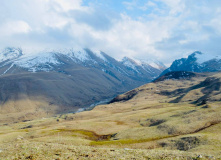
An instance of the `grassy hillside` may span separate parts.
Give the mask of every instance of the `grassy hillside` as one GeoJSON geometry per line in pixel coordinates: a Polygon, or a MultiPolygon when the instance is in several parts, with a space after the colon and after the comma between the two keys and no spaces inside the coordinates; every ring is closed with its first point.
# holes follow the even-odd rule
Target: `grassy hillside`
{"type": "Polygon", "coordinates": [[[0,159],[84,159],[221,159],[221,87],[221,73],[215,73],[212,75],[201,74],[187,79],[166,79],[145,85],[117,97],[110,104],[97,106],[92,110],[74,114],[67,114],[59,115],[49,118],[45,118],[17,123],[0,123],[0,159]]]}

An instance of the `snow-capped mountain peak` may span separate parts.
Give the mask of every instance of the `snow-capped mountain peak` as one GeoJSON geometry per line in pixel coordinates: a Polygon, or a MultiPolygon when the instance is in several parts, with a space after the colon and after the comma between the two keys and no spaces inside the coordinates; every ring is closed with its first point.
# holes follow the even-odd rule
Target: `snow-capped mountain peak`
{"type": "Polygon", "coordinates": [[[152,60],[141,60],[129,57],[124,57],[121,61],[121,63],[129,69],[131,70],[136,74],[140,74],[147,73],[153,75],[153,78],[153,79],[156,78],[154,75],[156,75],[156,73],[162,72],[162,71],[166,69],[166,68],[162,63],[158,62],[158,63],[152,60]]]}
{"type": "Polygon", "coordinates": [[[40,53],[33,55],[26,55],[19,58],[12,63],[22,68],[26,68],[30,71],[32,72],[41,71],[49,71],[53,69],[52,65],[58,65],[62,64],[56,57],[56,53],[50,52],[43,52],[45,53],[40,53]]]}
{"type": "Polygon", "coordinates": [[[128,57],[124,57],[121,61],[122,64],[126,66],[135,70],[136,70],[136,66],[140,66],[140,61],[135,61],[135,60],[128,57]]]}
{"type": "Polygon", "coordinates": [[[154,68],[159,69],[161,70],[166,68],[166,67],[163,63],[156,60],[150,59],[149,60],[143,59],[136,59],[132,57],[125,57],[122,59],[122,63],[128,67],[133,68],[135,68],[137,66],[150,66],[154,68]]]}
{"type": "Polygon", "coordinates": [[[65,54],[65,55],[69,56],[72,60],[77,61],[75,60],[82,62],[84,62],[90,60],[90,57],[87,52],[83,49],[77,51],[72,49],[73,50],[71,50],[65,54]]]}
{"type": "Polygon", "coordinates": [[[220,71],[221,69],[221,55],[215,54],[204,53],[197,51],[188,56],[187,58],[182,58],[174,61],[170,67],[161,73],[161,75],[163,75],[169,72],[174,71],[182,71],[201,72],[211,72],[220,71]]]}
{"type": "Polygon", "coordinates": [[[119,75],[132,77],[135,79],[146,81],[147,79],[150,80],[154,78],[160,74],[162,70],[158,65],[154,63],[150,63],[149,61],[139,60],[134,58],[124,57],[122,61],[118,61],[113,58],[105,53],[100,51],[92,51],[88,49],[82,49],[76,50],[72,49],[54,50],[45,50],[40,52],[38,51],[36,52],[32,51],[28,52],[27,50],[5,49],[5,51],[0,54],[3,57],[0,61],[0,75],[11,74],[18,72],[56,72],[65,74],[70,75],[69,71],[74,67],[78,68],[78,67],[82,68],[86,67],[87,68],[99,70],[110,76],[112,76],[118,79],[116,75],[119,75]]]}
{"type": "Polygon", "coordinates": [[[99,51],[95,50],[97,51],[92,51],[96,56],[104,61],[106,61],[108,60],[104,57],[103,52],[99,51]]]}
{"type": "Polygon", "coordinates": [[[10,47],[8,47],[4,49],[0,52],[0,62],[14,59],[19,57],[23,55],[22,53],[22,49],[20,48],[10,47]]]}
{"type": "Polygon", "coordinates": [[[162,62],[155,60],[151,59],[147,60],[143,59],[145,60],[140,60],[139,59],[140,63],[141,66],[148,65],[154,68],[159,69],[165,69],[166,67],[162,62]]]}

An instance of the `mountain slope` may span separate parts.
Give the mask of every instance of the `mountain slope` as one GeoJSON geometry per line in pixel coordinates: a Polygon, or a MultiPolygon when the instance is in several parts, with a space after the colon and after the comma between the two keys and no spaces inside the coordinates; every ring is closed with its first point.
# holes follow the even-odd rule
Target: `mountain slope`
{"type": "Polygon", "coordinates": [[[182,80],[187,79],[187,80],[192,78],[195,77],[201,76],[204,74],[199,74],[195,72],[194,74],[194,72],[184,71],[171,71],[173,72],[169,72],[165,74],[160,77],[156,78],[153,82],[156,82],[168,80],[173,80],[177,79],[180,80],[178,79],[182,80]]]}
{"type": "Polygon", "coordinates": [[[148,79],[155,78],[156,78],[155,76],[160,74],[166,67],[161,63],[157,61],[148,60],[150,61],[141,60],[133,59],[135,58],[124,57],[121,62],[127,69],[132,71],[136,74],[139,79],[142,77],[143,79],[148,78],[148,79]],[[140,75],[142,76],[139,76],[140,75]]]}

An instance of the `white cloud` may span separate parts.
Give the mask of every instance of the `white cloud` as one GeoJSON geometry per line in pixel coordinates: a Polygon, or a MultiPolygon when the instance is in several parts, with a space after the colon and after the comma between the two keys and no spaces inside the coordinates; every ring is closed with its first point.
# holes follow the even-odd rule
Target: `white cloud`
{"type": "Polygon", "coordinates": [[[44,20],[44,25],[52,28],[62,28],[66,25],[72,20],[68,18],[67,18],[55,13],[48,13],[46,17],[45,15],[43,22],[44,20]]]}
{"type": "Polygon", "coordinates": [[[23,21],[7,21],[9,22],[5,22],[2,26],[1,24],[0,29],[1,36],[10,36],[14,34],[20,34],[24,33],[26,34],[31,31],[31,27],[28,25],[29,24],[23,21]]]}
{"type": "Polygon", "coordinates": [[[126,7],[128,10],[133,10],[136,6],[137,8],[137,0],[133,0],[129,2],[128,1],[124,1],[122,2],[126,7]]]}
{"type": "Polygon", "coordinates": [[[83,6],[83,0],[8,0],[1,2],[0,10],[0,47],[15,45],[26,47],[40,48],[73,47],[88,47],[95,50],[102,50],[115,57],[120,58],[127,55],[141,58],[156,57],[167,63],[171,62],[174,58],[178,58],[188,51],[199,50],[209,52],[216,52],[220,49],[218,43],[221,38],[221,25],[220,20],[221,6],[221,1],[217,0],[203,0],[199,1],[187,0],[148,0],[144,1],[130,0],[119,1],[115,3],[121,3],[127,7],[116,11],[109,9],[119,6],[110,6],[110,8],[106,8],[101,5],[96,5],[92,2],[87,6],[83,6]]]}
{"type": "Polygon", "coordinates": [[[50,0],[52,3],[55,2],[57,3],[59,7],[56,9],[59,11],[64,11],[66,12],[70,10],[78,9],[82,9],[83,7],[81,6],[82,2],[82,0],[50,0]]]}
{"type": "Polygon", "coordinates": [[[142,6],[139,7],[140,9],[145,11],[153,7],[154,7],[158,6],[154,3],[155,2],[149,1],[147,2],[142,6]]]}
{"type": "Polygon", "coordinates": [[[161,2],[166,4],[169,8],[170,9],[169,14],[172,15],[176,15],[176,14],[184,11],[185,9],[185,0],[160,0],[161,2]]]}

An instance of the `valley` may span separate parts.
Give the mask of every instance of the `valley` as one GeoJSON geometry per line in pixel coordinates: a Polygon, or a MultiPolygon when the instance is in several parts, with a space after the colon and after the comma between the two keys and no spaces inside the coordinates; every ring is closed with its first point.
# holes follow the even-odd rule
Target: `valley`
{"type": "Polygon", "coordinates": [[[221,73],[217,72],[212,73],[172,72],[153,82],[142,86],[114,98],[110,104],[96,106],[93,110],[79,113],[61,114],[51,117],[13,123],[1,123],[0,138],[0,157],[7,159],[106,159],[221,159],[221,138],[221,101],[221,73]]]}

